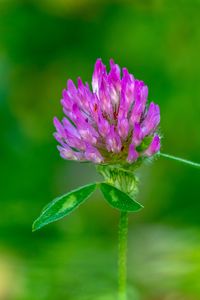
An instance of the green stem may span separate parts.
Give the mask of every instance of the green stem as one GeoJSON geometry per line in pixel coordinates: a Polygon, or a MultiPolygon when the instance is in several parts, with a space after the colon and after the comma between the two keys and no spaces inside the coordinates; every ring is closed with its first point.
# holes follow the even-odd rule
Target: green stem
{"type": "Polygon", "coordinates": [[[127,300],[127,290],[126,286],[127,276],[127,247],[128,227],[128,212],[122,211],[121,210],[119,225],[119,249],[118,260],[119,284],[119,300],[127,300]]]}
{"type": "Polygon", "coordinates": [[[195,162],[194,162],[184,159],[171,155],[163,153],[159,153],[160,156],[174,160],[187,164],[188,164],[194,167],[200,168],[200,164],[195,162]]]}

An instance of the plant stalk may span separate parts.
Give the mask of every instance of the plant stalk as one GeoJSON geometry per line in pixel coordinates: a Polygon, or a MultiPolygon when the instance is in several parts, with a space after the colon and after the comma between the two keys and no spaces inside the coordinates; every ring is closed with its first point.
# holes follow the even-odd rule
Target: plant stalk
{"type": "Polygon", "coordinates": [[[119,279],[118,277],[119,282],[118,299],[121,300],[127,300],[127,247],[128,227],[128,212],[124,211],[121,211],[120,215],[119,228],[119,244],[118,263],[118,273],[119,279]]]}
{"type": "Polygon", "coordinates": [[[181,162],[182,163],[190,165],[197,168],[200,168],[200,163],[198,163],[191,161],[181,158],[171,155],[163,153],[160,153],[159,155],[166,158],[181,162]]]}

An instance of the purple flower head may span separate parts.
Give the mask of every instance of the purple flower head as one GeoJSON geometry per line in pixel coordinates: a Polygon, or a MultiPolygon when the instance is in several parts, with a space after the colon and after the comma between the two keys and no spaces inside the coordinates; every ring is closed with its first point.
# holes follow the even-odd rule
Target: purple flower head
{"type": "Polygon", "coordinates": [[[97,59],[92,78],[92,91],[87,83],[83,84],[82,80],[78,78],[77,87],[72,80],[68,80],[67,87],[63,92],[61,102],[65,116],[61,122],[56,118],[54,118],[54,123],[56,130],[55,137],[59,144],[58,149],[62,157],[68,160],[91,161],[97,164],[106,163],[114,164],[135,163],[137,160],[152,156],[160,150],[160,138],[157,132],[157,129],[160,122],[160,113],[159,106],[152,102],[147,106],[148,88],[143,81],[138,80],[124,68],[121,71],[119,66],[110,59],[110,70],[108,73],[101,59],[97,59]]]}

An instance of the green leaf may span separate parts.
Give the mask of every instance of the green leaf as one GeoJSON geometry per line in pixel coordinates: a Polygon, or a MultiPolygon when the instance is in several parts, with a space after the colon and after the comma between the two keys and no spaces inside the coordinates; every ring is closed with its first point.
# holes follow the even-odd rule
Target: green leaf
{"type": "Polygon", "coordinates": [[[58,197],[48,204],[43,210],[41,214],[35,221],[32,228],[34,232],[35,231],[50,223],[58,220],[69,214],[74,210],[92,194],[96,188],[97,184],[93,183],[79,188],[59,197],[58,197]]]}
{"type": "Polygon", "coordinates": [[[118,189],[111,185],[106,183],[101,183],[100,185],[100,189],[102,192],[107,202],[113,207],[122,211],[135,212],[143,208],[143,206],[139,203],[134,200],[127,194],[118,189]]]}

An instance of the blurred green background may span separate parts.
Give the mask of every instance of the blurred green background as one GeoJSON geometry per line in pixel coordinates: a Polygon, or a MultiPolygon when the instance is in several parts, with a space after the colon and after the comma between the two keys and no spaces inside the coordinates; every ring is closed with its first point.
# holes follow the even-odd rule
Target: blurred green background
{"type": "MultiPolygon", "coordinates": [[[[97,57],[101,57],[107,65],[111,56],[120,66],[126,66],[137,78],[142,79],[148,84],[150,92],[149,98],[160,105],[162,121],[161,126],[163,136],[162,151],[200,162],[200,15],[200,0],[139,0],[135,1],[45,0],[0,0],[0,120],[1,124],[0,167],[1,184],[0,217],[0,300],[116,300],[117,278],[117,235],[118,213],[109,207],[98,193],[67,218],[48,226],[39,232],[31,233],[31,225],[43,206],[55,197],[81,184],[93,181],[97,176],[93,166],[64,161],[59,156],[52,134],[54,130],[52,121],[53,115],[62,116],[62,111],[60,104],[61,92],[68,78],[75,79],[79,76],[90,83],[94,64],[97,57]]],[[[140,182],[140,192],[137,199],[146,207],[141,212],[130,216],[129,246],[129,300],[200,300],[200,213],[199,170],[162,158],[147,166],[142,167],[139,172],[140,182]]]]}

